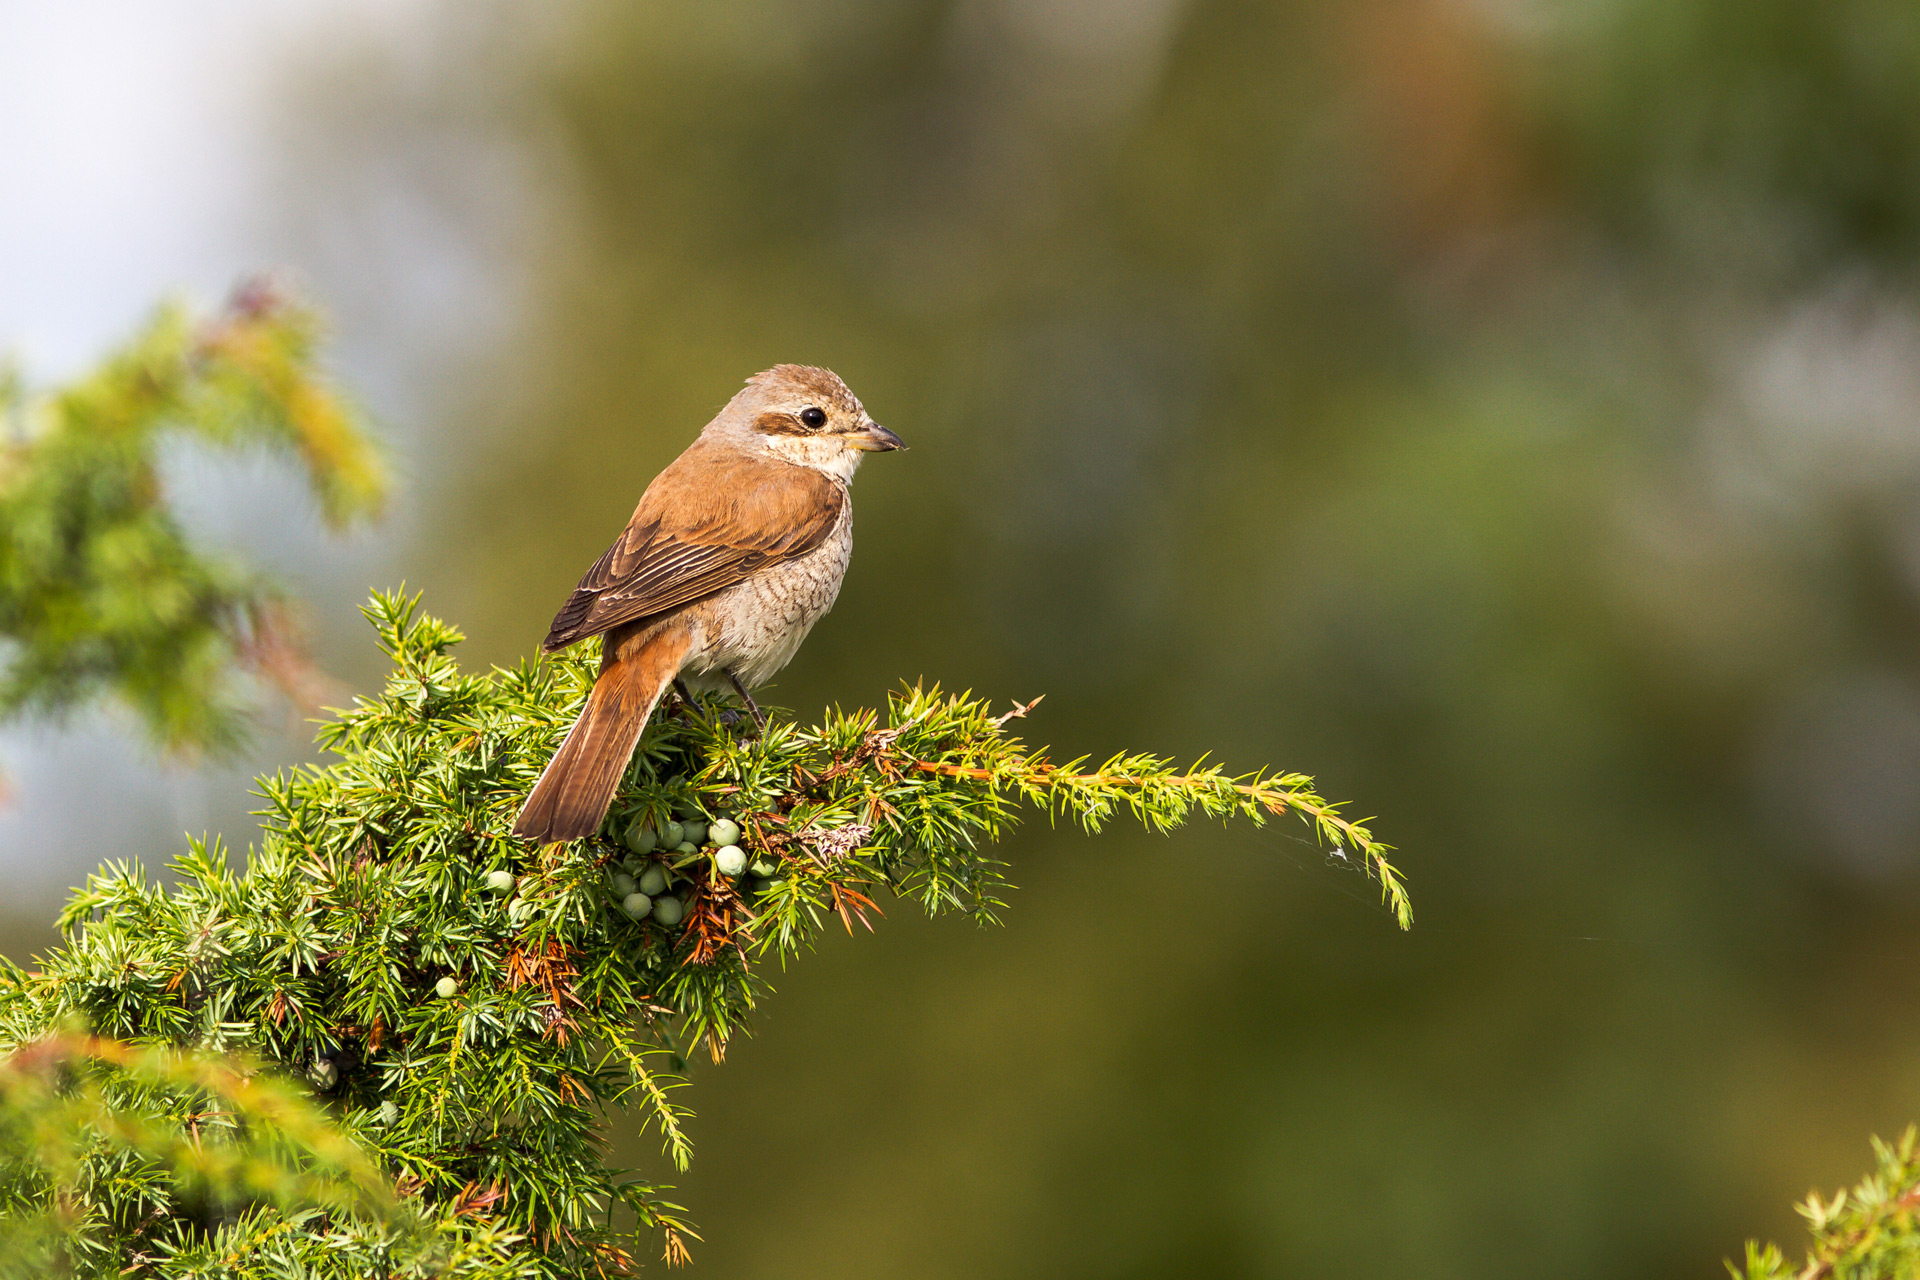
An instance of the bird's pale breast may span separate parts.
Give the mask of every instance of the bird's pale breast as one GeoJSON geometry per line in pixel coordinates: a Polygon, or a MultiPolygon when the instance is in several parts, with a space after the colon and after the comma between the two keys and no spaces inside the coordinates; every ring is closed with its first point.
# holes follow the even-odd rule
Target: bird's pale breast
{"type": "Polygon", "coordinates": [[[699,687],[727,689],[726,672],[730,668],[749,688],[763,683],[788,663],[816,621],[830,609],[837,597],[851,554],[851,502],[845,502],[834,528],[817,548],[803,555],[768,567],[695,607],[702,623],[700,642],[684,667],[699,687]]]}

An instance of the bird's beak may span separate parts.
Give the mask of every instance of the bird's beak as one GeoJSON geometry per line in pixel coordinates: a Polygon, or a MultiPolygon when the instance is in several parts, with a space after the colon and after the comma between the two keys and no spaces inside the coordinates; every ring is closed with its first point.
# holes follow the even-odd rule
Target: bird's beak
{"type": "Polygon", "coordinates": [[[892,451],[904,448],[904,443],[897,434],[879,424],[869,422],[863,427],[847,435],[847,442],[851,447],[863,451],[892,451]]]}

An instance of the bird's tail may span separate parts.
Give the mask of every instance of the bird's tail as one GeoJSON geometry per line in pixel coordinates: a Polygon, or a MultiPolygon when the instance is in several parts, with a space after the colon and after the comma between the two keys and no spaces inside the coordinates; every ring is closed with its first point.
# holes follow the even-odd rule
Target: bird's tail
{"type": "Polygon", "coordinates": [[[649,639],[632,653],[606,661],[581,714],[533,788],[513,828],[513,835],[543,843],[584,838],[597,832],[648,719],[668,683],[675,677],[692,639],[682,629],[672,629],[649,639]]]}

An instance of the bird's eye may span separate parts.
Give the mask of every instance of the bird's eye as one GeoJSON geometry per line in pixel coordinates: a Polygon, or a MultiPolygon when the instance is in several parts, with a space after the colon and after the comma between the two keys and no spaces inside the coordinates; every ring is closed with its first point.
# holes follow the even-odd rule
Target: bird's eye
{"type": "Polygon", "coordinates": [[[808,407],[799,414],[800,421],[809,428],[817,429],[825,425],[827,418],[826,412],[817,407],[808,407]]]}

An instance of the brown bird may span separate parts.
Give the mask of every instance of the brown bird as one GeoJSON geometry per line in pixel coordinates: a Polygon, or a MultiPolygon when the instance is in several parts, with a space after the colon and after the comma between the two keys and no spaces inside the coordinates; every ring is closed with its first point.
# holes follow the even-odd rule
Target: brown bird
{"type": "Polygon", "coordinates": [[[601,670],[580,717],[536,783],[512,830],[518,836],[543,842],[582,838],[598,830],[645,725],[667,686],[685,673],[696,687],[719,691],[731,686],[765,727],[748,691],[781,670],[837,596],[852,550],[849,482],[865,452],[901,449],[900,437],[874,422],[838,376],[822,368],[781,364],[754,376],[646,490],[624,532],[586,574],[555,618],[541,650],[551,653],[590,636],[605,633],[601,670]]]}

